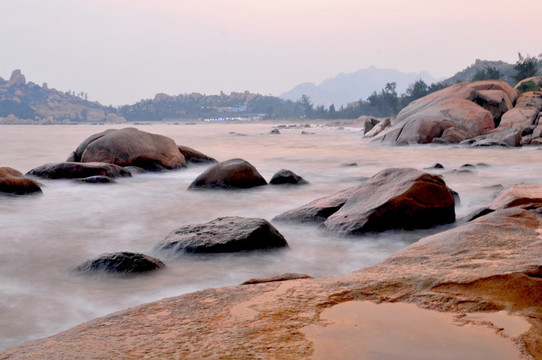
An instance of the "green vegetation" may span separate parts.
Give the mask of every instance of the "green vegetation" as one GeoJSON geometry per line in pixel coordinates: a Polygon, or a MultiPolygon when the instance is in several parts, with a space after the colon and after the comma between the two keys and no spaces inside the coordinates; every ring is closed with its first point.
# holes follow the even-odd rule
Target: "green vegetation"
{"type": "Polygon", "coordinates": [[[514,79],[517,83],[524,79],[535,76],[537,75],[539,68],[539,61],[536,57],[532,57],[528,55],[524,58],[521,53],[517,53],[519,58],[514,67],[515,72],[514,79]]]}
{"type": "Polygon", "coordinates": [[[537,91],[541,89],[542,87],[542,82],[537,84],[536,82],[532,81],[528,81],[521,83],[521,85],[517,87],[518,91],[521,93],[533,91],[537,91]]]}
{"type": "Polygon", "coordinates": [[[499,70],[494,66],[487,66],[483,69],[481,69],[477,71],[472,79],[474,81],[493,80],[497,80],[501,79],[501,74],[499,70]]]}

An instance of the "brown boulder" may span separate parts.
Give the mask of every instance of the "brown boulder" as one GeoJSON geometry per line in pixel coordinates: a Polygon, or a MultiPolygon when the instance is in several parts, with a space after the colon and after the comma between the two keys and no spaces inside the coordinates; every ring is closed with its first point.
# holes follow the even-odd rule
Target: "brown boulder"
{"type": "Polygon", "coordinates": [[[143,168],[147,170],[154,170],[173,169],[186,166],[186,161],[173,140],[165,136],[149,133],[132,128],[117,129],[110,129],[98,134],[93,135],[83,141],[70,157],[69,160],[84,162],[103,162],[125,166],[135,166],[143,168]]]}
{"type": "Polygon", "coordinates": [[[502,117],[499,128],[510,127],[516,128],[522,131],[526,128],[534,125],[538,115],[539,111],[534,107],[516,107],[506,112],[502,117]]]}
{"type": "Polygon", "coordinates": [[[0,167],[0,192],[5,193],[20,195],[36,193],[41,193],[42,191],[38,183],[35,181],[25,176],[19,171],[9,167],[0,167]]]}
{"type": "Polygon", "coordinates": [[[307,204],[291,210],[289,210],[273,218],[273,221],[279,221],[305,223],[311,222],[320,223],[324,222],[327,218],[340,209],[352,195],[357,188],[358,187],[353,187],[339,191],[334,194],[317,199],[307,204]]]}
{"type": "Polygon", "coordinates": [[[244,251],[263,250],[288,247],[287,241],[274,226],[264,219],[236,217],[221,217],[205,224],[186,225],[178,228],[170,233],[162,242],[157,245],[157,250],[175,253],[231,253],[244,251]]]}
{"type": "Polygon", "coordinates": [[[480,90],[476,99],[475,98],[475,103],[479,105],[483,108],[489,111],[492,115],[494,120],[495,126],[498,126],[501,120],[502,115],[509,110],[513,108],[513,105],[508,95],[504,91],[500,90],[480,90]]]}
{"type": "Polygon", "coordinates": [[[200,164],[201,163],[217,163],[217,160],[202,153],[194,149],[187,146],[179,145],[177,147],[188,163],[200,164]]]}
{"type": "MultiPolygon", "coordinates": [[[[486,110],[470,101],[460,98],[450,97],[438,102],[434,102],[408,117],[403,117],[401,122],[397,122],[393,127],[383,132],[372,140],[388,144],[407,143],[431,143],[433,139],[441,137],[446,129],[450,128],[454,128],[466,138],[470,138],[487,133],[494,128],[493,116],[486,110]]],[[[447,137],[446,140],[452,142],[458,142],[462,138],[452,137],[447,137]]]]}
{"type": "Polygon", "coordinates": [[[542,110],[542,91],[537,91],[533,92],[526,92],[522,94],[521,95],[518,99],[516,103],[516,107],[519,108],[523,108],[532,107],[539,110],[539,111],[542,110]]]}
{"type": "Polygon", "coordinates": [[[57,163],[46,164],[35,168],[29,171],[27,174],[28,175],[49,179],[79,179],[97,176],[103,176],[111,178],[120,177],[130,177],[131,173],[122,167],[114,164],[106,163],[89,163],[67,162],[57,163]]]}
{"type": "Polygon", "coordinates": [[[542,188],[540,185],[532,184],[515,184],[501,191],[498,195],[492,202],[489,207],[492,210],[505,209],[507,208],[520,206],[525,207],[542,207],[542,188]]]}
{"type": "Polygon", "coordinates": [[[471,83],[467,85],[478,92],[488,90],[499,90],[505,92],[509,99],[513,105],[519,97],[519,92],[514,88],[510,86],[507,82],[500,80],[486,80],[482,81],[471,83]]]}
{"type": "Polygon", "coordinates": [[[266,180],[263,178],[253,165],[242,159],[232,159],[218,163],[210,167],[201,174],[190,184],[189,189],[203,188],[204,189],[242,189],[265,185],[267,184],[266,180]]]}
{"type": "Polygon", "coordinates": [[[436,225],[450,223],[455,221],[455,203],[452,191],[440,177],[411,168],[394,168],[381,171],[360,185],[344,205],[324,222],[325,228],[343,235],[394,229],[405,229],[428,228],[436,225]]]}

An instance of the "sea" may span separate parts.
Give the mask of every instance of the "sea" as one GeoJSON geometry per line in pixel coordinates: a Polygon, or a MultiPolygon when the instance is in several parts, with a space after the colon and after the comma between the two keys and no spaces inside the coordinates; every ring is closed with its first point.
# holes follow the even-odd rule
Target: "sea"
{"type": "Polygon", "coordinates": [[[172,138],[176,143],[194,148],[221,161],[240,157],[253,164],[267,181],[279,170],[288,169],[303,177],[310,184],[299,186],[283,186],[271,185],[236,191],[196,191],[186,189],[209,165],[194,165],[174,171],[147,173],[119,179],[116,184],[90,184],[64,180],[40,180],[44,194],[33,196],[0,196],[0,350],[34,339],[49,336],[89,320],[120,310],[161,299],[209,288],[237,285],[249,279],[269,277],[285,273],[299,273],[322,277],[345,274],[374,264],[422,238],[451,226],[415,231],[391,231],[360,236],[342,237],[324,230],[316,224],[293,224],[272,222],[289,243],[289,248],[276,251],[232,254],[165,256],[155,251],[155,246],[177,227],[207,222],[222,216],[258,217],[271,221],[275,216],[316,199],[358,184],[382,170],[391,167],[413,167],[440,175],[461,198],[456,207],[457,223],[473,211],[487,206],[502,188],[517,183],[542,183],[542,152],[536,147],[511,148],[485,147],[474,148],[450,145],[382,146],[365,140],[360,124],[339,122],[314,122],[310,124],[291,122],[262,122],[163,123],[134,125],[0,125],[0,165],[14,168],[24,173],[43,164],[63,161],[86,137],[110,128],[133,127],[172,138]],[[71,271],[80,264],[101,254],[119,251],[137,252],[159,257],[167,266],[164,270],[141,276],[82,275],[71,271]],[[428,169],[436,163],[442,164],[445,169],[428,169]],[[280,134],[271,134],[277,127],[280,134]]]}

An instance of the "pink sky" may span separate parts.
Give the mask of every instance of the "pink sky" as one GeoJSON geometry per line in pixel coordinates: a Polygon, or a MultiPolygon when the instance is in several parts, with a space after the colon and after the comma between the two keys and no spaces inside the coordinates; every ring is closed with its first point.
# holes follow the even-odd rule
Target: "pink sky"
{"type": "Polygon", "coordinates": [[[160,92],[175,94],[190,92],[212,93],[249,90],[260,93],[278,95],[303,82],[317,83],[341,73],[353,72],[373,65],[380,68],[392,68],[406,72],[427,71],[435,77],[449,76],[473,63],[475,59],[502,60],[513,63],[517,60],[517,51],[535,56],[541,52],[538,28],[542,11],[542,1],[474,0],[410,0],[355,1],[351,0],[228,0],[154,0],[47,0],[0,0],[0,45],[3,50],[0,59],[0,76],[7,78],[13,69],[20,68],[29,80],[40,83],[45,81],[59,90],[86,91],[91,99],[114,105],[132,103],[160,92]]]}

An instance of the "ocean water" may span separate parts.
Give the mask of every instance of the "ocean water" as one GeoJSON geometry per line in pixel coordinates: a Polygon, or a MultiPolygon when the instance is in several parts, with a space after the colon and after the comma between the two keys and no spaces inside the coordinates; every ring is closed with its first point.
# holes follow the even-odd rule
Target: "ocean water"
{"type": "MultiPolygon", "coordinates": [[[[456,208],[458,219],[478,208],[488,205],[500,187],[522,182],[539,184],[542,178],[541,153],[537,148],[464,148],[456,146],[430,146],[388,147],[367,143],[358,127],[341,127],[330,124],[313,124],[310,128],[292,127],[281,130],[278,136],[269,133],[278,123],[217,123],[136,125],[139,129],[171,137],[179,144],[190,146],[221,161],[240,157],[252,163],[268,181],[279,169],[290,169],[311,183],[304,186],[267,186],[241,191],[188,191],[187,186],[207,167],[201,165],[170,172],[140,174],[109,185],[84,184],[65,180],[41,180],[44,195],[24,197],[0,196],[0,350],[28,340],[51,335],[83,322],[112,312],[163,298],[212,287],[236,285],[251,278],[266,277],[288,272],[304,273],[316,277],[344,274],[374,264],[423,237],[441,229],[417,231],[397,231],[354,237],[339,237],[314,225],[274,224],[289,242],[289,249],[263,253],[248,253],[231,255],[163,257],[152,250],[170,231],[182,225],[206,222],[221,216],[261,217],[269,220],[282,212],[356,184],[388,167],[411,167],[422,169],[439,162],[445,169],[428,171],[442,175],[449,186],[460,194],[461,201],[456,208]],[[160,257],[166,264],[166,270],[139,277],[81,276],[70,271],[84,261],[104,253],[116,251],[134,251],[160,257]],[[457,171],[466,163],[477,165],[469,171],[457,171]]],[[[24,172],[46,163],[63,161],[88,136],[106,129],[127,126],[28,126],[0,125],[0,166],[9,166],[24,172]]]]}

